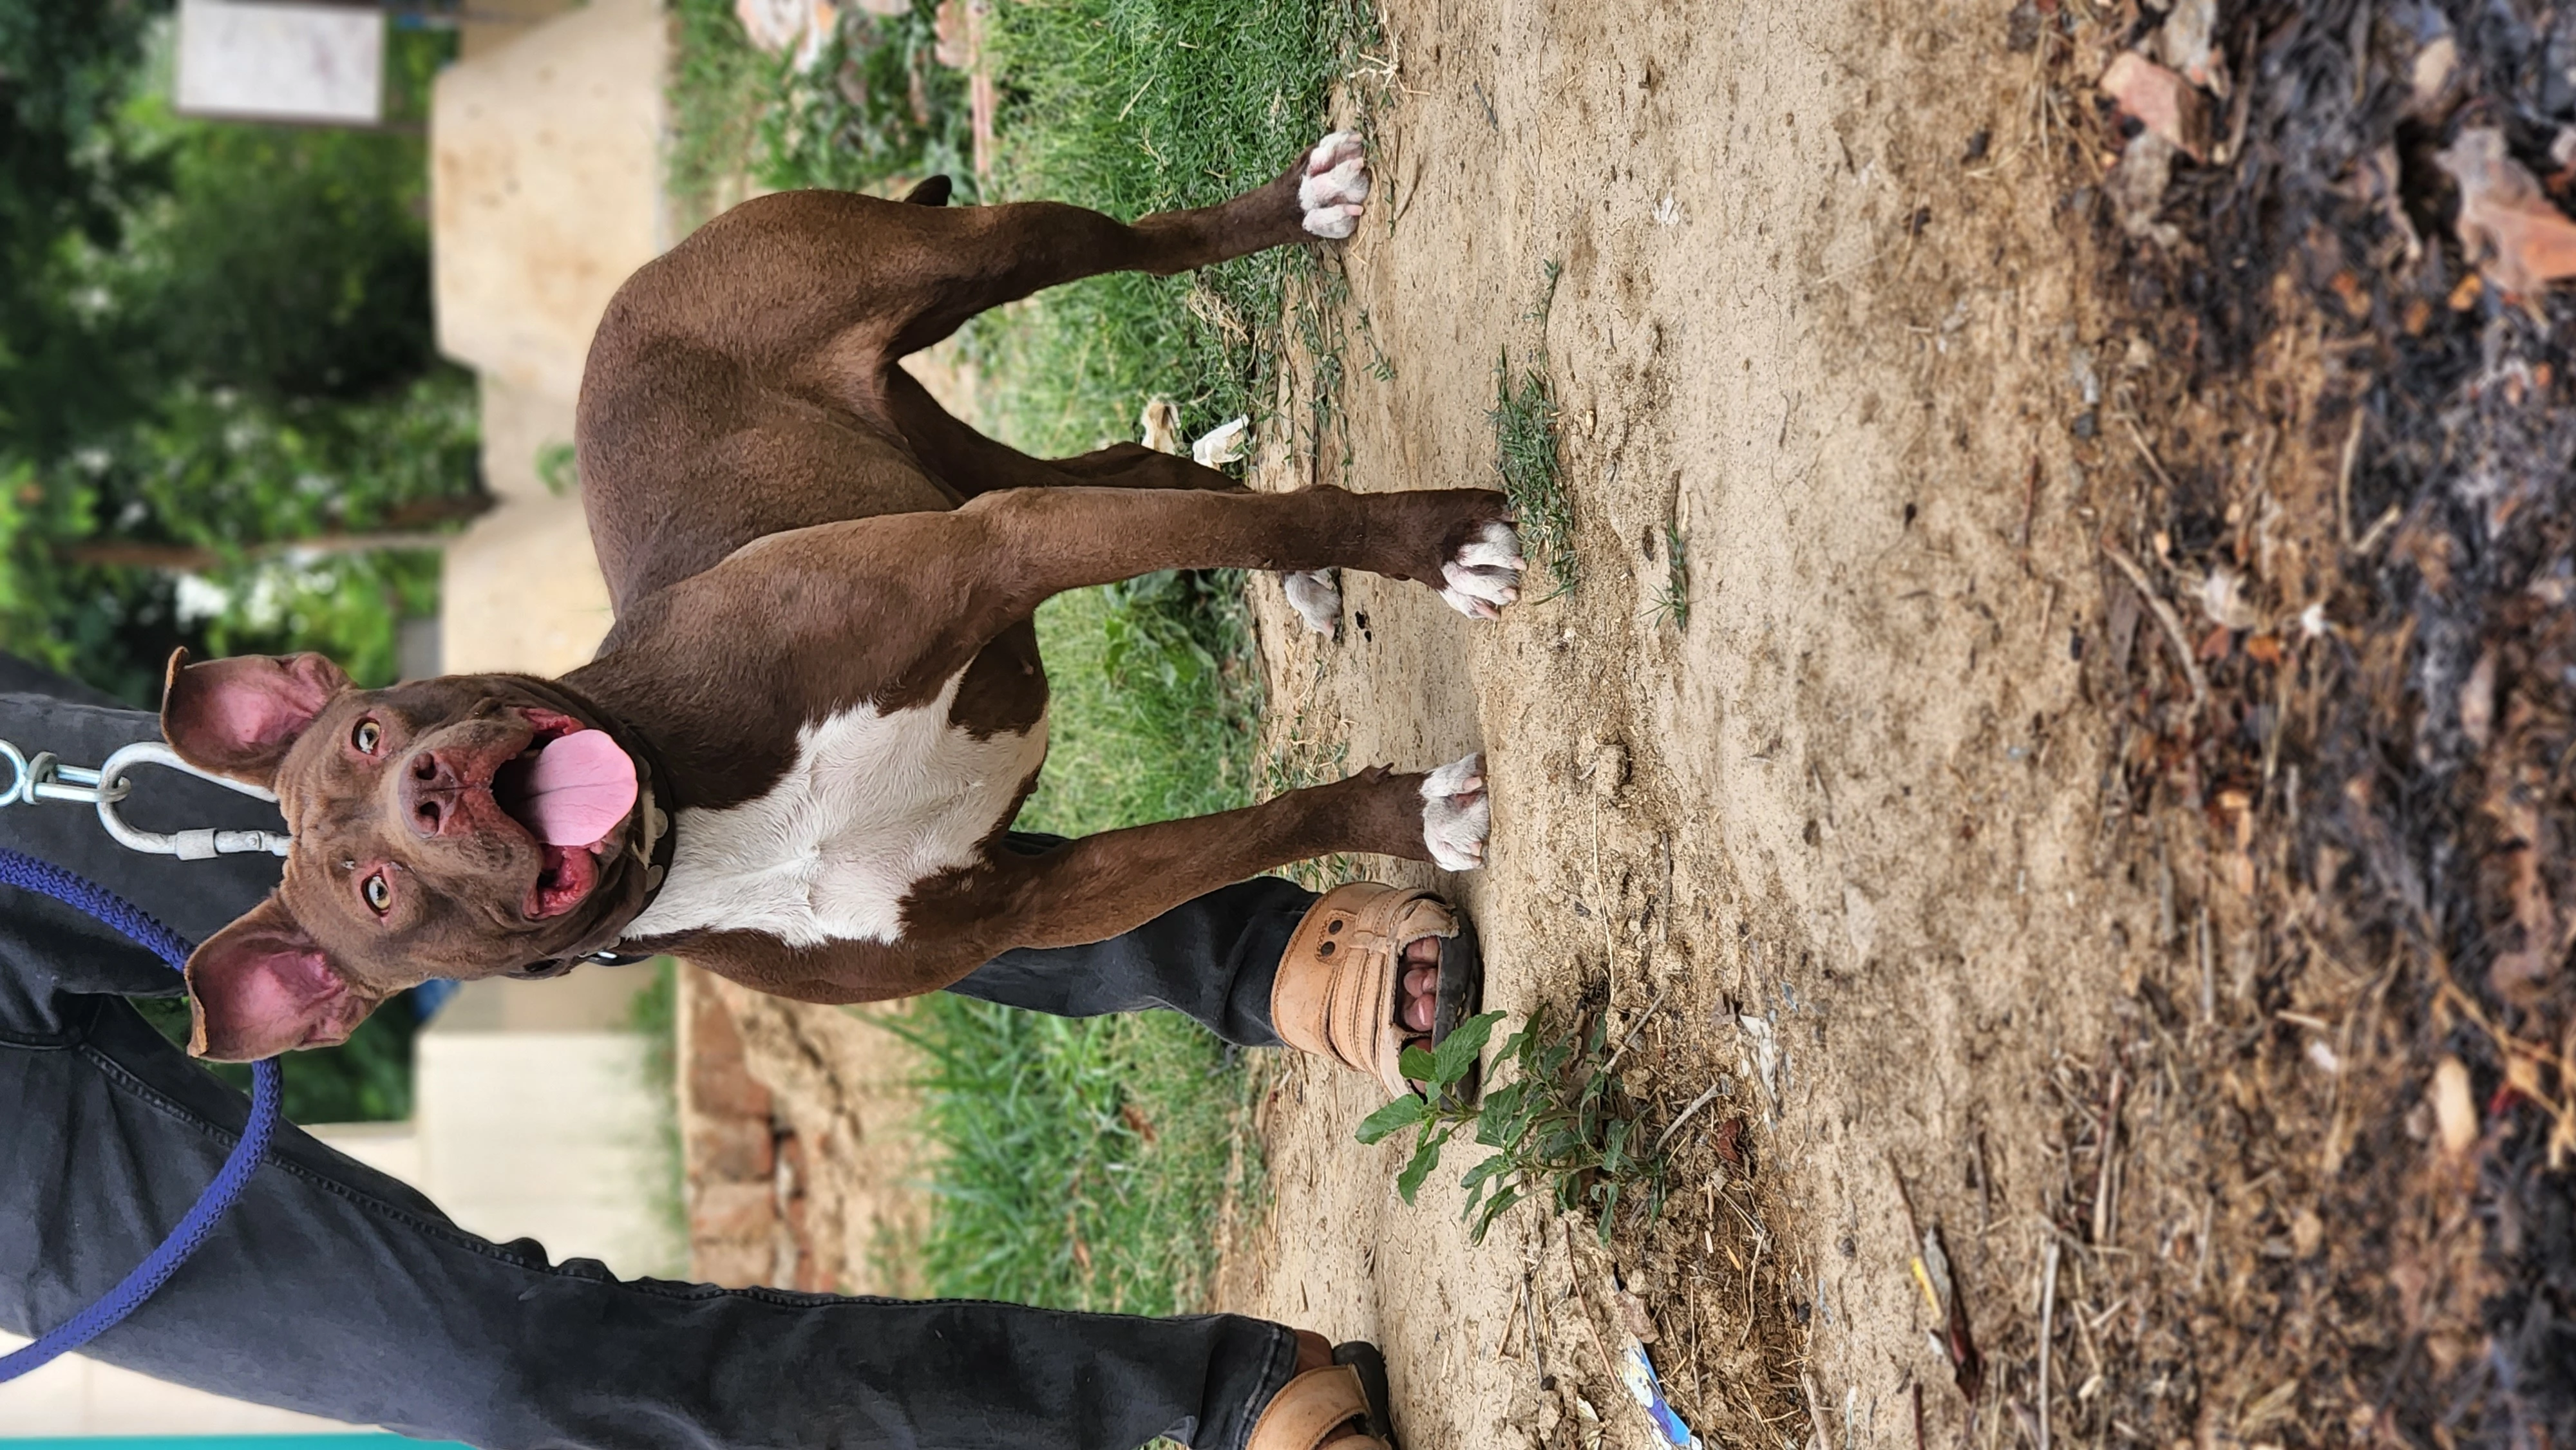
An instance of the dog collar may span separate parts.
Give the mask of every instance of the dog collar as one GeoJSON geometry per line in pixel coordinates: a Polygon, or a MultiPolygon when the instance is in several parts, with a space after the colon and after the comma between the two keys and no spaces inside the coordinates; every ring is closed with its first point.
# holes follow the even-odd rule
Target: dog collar
{"type": "MultiPolygon", "coordinates": [[[[645,772],[636,809],[644,834],[627,849],[645,870],[646,893],[635,914],[639,917],[649,908],[666,882],[676,853],[676,793],[671,789],[668,770],[660,755],[638,735],[627,731],[621,740],[644,763],[645,772]]],[[[654,953],[627,953],[617,949],[623,942],[576,959],[607,965],[633,965],[649,960],[654,953]]]]}

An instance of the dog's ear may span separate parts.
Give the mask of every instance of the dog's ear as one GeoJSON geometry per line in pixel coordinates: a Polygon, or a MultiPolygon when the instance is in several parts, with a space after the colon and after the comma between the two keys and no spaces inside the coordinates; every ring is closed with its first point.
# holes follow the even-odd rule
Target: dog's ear
{"type": "Polygon", "coordinates": [[[167,671],[161,721],[164,737],[181,757],[197,767],[265,788],[272,788],[280,761],[308,725],[338,695],[352,687],[349,678],[330,660],[312,653],[278,657],[246,656],[189,664],[186,649],[174,650],[167,671]]]}
{"type": "Polygon", "coordinates": [[[329,1046],[345,1040],[377,1003],[354,989],[274,894],[207,940],[189,959],[186,976],[192,1019],[190,1054],[215,1061],[253,1061],[299,1047],[329,1046]]]}

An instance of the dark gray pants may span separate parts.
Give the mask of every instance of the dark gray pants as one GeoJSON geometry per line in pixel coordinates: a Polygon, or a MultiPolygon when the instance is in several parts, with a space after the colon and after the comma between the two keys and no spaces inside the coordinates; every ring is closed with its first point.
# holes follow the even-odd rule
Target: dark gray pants
{"type": "MultiPolygon", "coordinates": [[[[1060,1447],[1125,1450],[1161,1433],[1203,1450],[1235,1450],[1290,1371],[1295,1341],[1283,1326],[1227,1314],[1157,1320],[960,1301],[909,1302],[615,1279],[594,1261],[551,1262],[532,1240],[497,1245],[460,1231],[420,1194],[288,1129],[219,1230],[156,1296],[88,1352],[165,1379],[266,1403],[485,1447],[1060,1447]]],[[[175,994],[179,982],[159,961],[68,909],[0,887],[0,1325],[30,1336],[61,1321],[122,1278],[194,1201],[238,1135],[248,1104],[165,1041],[121,997],[175,994]]],[[[1238,1043],[1275,1043],[1266,1014],[1270,976],[1309,894],[1282,880],[1228,887],[1108,944],[1001,957],[955,990],[1067,1016],[1170,1006],[1238,1043]]],[[[79,806],[0,808],[0,842],[97,881],[200,940],[272,886],[277,863],[264,857],[184,863],[122,851],[79,806]]],[[[119,744],[158,733],[149,715],[32,694],[0,694],[0,739],[93,765],[119,744]]],[[[142,826],[257,825],[268,807],[168,772],[151,771],[133,818],[142,826]]],[[[0,656],[0,689],[75,693],[0,656]]]]}

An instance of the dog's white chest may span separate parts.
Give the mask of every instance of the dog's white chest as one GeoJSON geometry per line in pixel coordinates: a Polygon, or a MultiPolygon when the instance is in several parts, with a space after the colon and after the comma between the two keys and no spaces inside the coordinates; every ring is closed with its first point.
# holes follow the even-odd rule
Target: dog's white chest
{"type": "Polygon", "coordinates": [[[925,877],[967,865],[1046,753],[1045,719],[1027,732],[977,739],[948,721],[962,673],[926,705],[888,714],[863,706],[802,729],[794,762],[769,793],[730,808],[679,812],[674,858],[663,890],[625,932],[631,940],[720,929],[761,932],[802,948],[837,940],[898,941],[901,902],[925,877]]]}

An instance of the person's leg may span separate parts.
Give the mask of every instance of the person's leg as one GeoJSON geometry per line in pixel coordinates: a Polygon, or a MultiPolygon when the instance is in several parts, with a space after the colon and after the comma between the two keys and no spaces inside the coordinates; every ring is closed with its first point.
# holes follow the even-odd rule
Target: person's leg
{"type": "MultiPolygon", "coordinates": [[[[1296,1344],[1285,1327],[1228,1315],[1152,1320],[964,1302],[905,1303],[613,1279],[594,1262],[549,1263],[536,1243],[492,1244],[456,1229],[424,1198],[289,1129],[227,1220],[169,1284],[88,1352],[162,1378],[299,1410],[502,1450],[520,1446],[1067,1446],[1125,1450],[1161,1433],[1210,1450],[1240,1447],[1255,1415],[1287,1379],[1296,1344]]],[[[0,1020],[0,1245],[0,1327],[32,1335],[66,1318],[136,1264],[214,1174],[247,1108],[115,998],[58,994],[41,1017],[0,1020]]],[[[0,923],[0,974],[75,944],[35,937],[15,918],[0,923]]]]}
{"type": "MultiPolygon", "coordinates": [[[[1227,1042],[1248,1046],[1280,1046],[1269,1015],[1273,981],[1290,938],[1317,894],[1283,878],[1264,875],[1206,893],[1125,934],[1085,946],[1008,951],[946,989],[960,995],[1059,1016],[1082,1017],[1165,1008],[1188,1015],[1227,1042]]],[[[1014,831],[1007,840],[1013,850],[1034,854],[1064,843],[1063,837],[1014,831]]]]}

